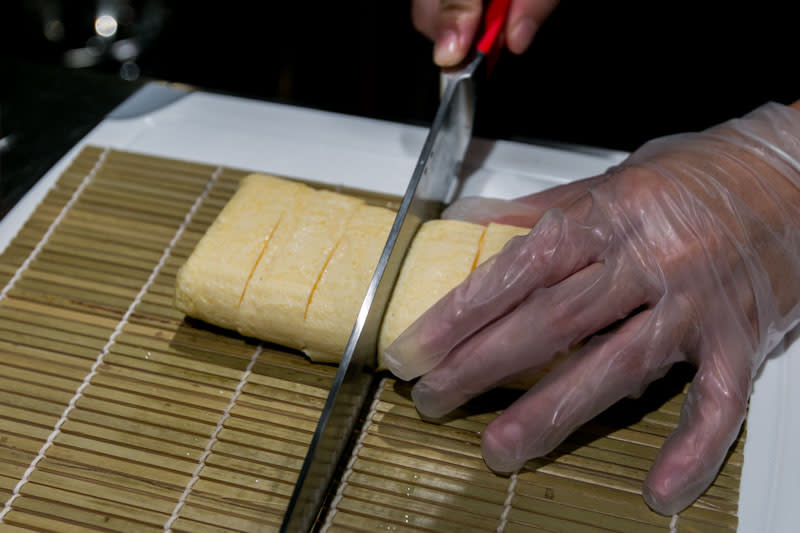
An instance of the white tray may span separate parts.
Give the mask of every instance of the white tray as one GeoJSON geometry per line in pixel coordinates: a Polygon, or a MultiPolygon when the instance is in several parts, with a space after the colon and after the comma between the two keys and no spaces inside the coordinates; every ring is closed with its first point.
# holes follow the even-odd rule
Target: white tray
{"type": "MultiPolygon", "coordinates": [[[[427,130],[423,128],[307,109],[184,90],[151,83],[102,122],[57,163],[0,222],[0,250],[4,249],[78,151],[89,144],[180,159],[232,166],[401,195],[409,179],[427,130]]],[[[795,343],[783,354],[770,359],[757,380],[751,402],[739,507],[739,531],[744,533],[797,531],[793,513],[800,491],[800,409],[800,384],[800,344],[795,343]]],[[[623,160],[626,153],[575,147],[552,148],[509,142],[476,140],[465,164],[470,173],[461,195],[481,195],[507,198],[533,192],[559,183],[596,174],[623,160]]]]}

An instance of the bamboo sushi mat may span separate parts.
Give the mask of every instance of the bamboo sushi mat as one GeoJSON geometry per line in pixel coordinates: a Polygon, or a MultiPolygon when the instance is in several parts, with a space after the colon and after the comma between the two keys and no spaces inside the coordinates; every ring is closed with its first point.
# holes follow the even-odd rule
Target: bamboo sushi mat
{"type": "MultiPolygon", "coordinates": [[[[0,258],[0,531],[277,531],[335,372],[335,367],[312,363],[297,353],[188,320],[171,306],[176,272],[247,172],[87,146],[73,161],[0,258]]],[[[387,377],[381,381],[360,434],[354,436],[353,454],[342,470],[316,528],[331,531],[593,531],[735,531],[744,436],[739,437],[713,487],[680,517],[664,517],[650,512],[639,496],[641,482],[665,435],[676,426],[683,392],[678,388],[651,410],[627,420],[632,408],[609,413],[584,427],[550,456],[531,462],[517,476],[503,477],[489,473],[480,458],[480,434],[495,412],[469,411],[441,426],[420,421],[403,385],[387,377]]],[[[358,192],[372,203],[392,206],[392,198],[358,192]]]]}

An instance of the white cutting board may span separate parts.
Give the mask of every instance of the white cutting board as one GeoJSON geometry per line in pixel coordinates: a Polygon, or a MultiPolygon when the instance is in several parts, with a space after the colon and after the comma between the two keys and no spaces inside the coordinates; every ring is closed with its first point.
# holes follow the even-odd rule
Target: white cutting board
{"type": "MultiPolygon", "coordinates": [[[[103,121],[55,165],[0,222],[0,250],[4,249],[74,156],[87,144],[174,158],[261,171],[399,195],[403,194],[426,134],[426,128],[199,92],[191,92],[152,83],[103,121]]],[[[756,382],[751,402],[741,487],[739,533],[797,532],[794,510],[800,499],[800,343],[795,343],[784,353],[769,360],[756,382]]],[[[464,164],[469,174],[461,195],[480,195],[509,198],[601,172],[624,159],[626,153],[575,147],[554,148],[501,141],[475,140],[464,164]]]]}

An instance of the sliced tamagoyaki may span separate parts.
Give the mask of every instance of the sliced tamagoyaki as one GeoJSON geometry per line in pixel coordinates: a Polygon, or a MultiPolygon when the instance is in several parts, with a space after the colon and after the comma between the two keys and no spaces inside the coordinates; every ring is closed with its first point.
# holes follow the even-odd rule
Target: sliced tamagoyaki
{"type": "Polygon", "coordinates": [[[378,343],[379,367],[384,369],[383,356],[384,349],[426,310],[443,296],[467,277],[474,267],[485,228],[480,225],[455,220],[433,220],[423,224],[418,231],[410,247],[397,280],[384,316],[378,343]]]}
{"type": "MultiPolygon", "coordinates": [[[[364,204],[361,199],[328,191],[316,190],[296,182],[264,175],[248,175],[237,190],[178,273],[175,305],[188,315],[251,336],[305,351],[312,360],[330,362],[340,361],[368,285],[394,219],[394,211],[364,204]]],[[[436,220],[423,223],[410,247],[388,305],[379,336],[378,357],[389,344],[435,302],[464,279],[477,266],[502,249],[509,239],[529,230],[495,223],[487,227],[460,221],[436,220]]]]}
{"type": "Polygon", "coordinates": [[[314,288],[329,258],[345,232],[347,225],[359,206],[365,203],[361,199],[328,191],[317,191],[298,199],[291,209],[286,211],[271,240],[270,244],[256,266],[239,308],[238,319],[238,331],[245,335],[257,337],[282,345],[302,350],[306,346],[303,337],[306,311],[314,288]]]}
{"type": "Polygon", "coordinates": [[[291,210],[296,198],[312,193],[312,189],[300,183],[260,174],[252,174],[243,179],[237,191],[224,207],[195,247],[194,251],[180,269],[176,279],[175,303],[177,308],[190,316],[230,329],[238,328],[238,307],[256,263],[270,241],[276,228],[287,210],[291,210]]]}
{"type": "Polygon", "coordinates": [[[349,222],[344,234],[327,263],[312,294],[306,315],[304,328],[305,352],[313,361],[338,362],[342,356],[376,266],[382,252],[395,217],[395,212],[384,207],[360,206],[349,222]]]}
{"type": "Polygon", "coordinates": [[[487,227],[482,239],[480,250],[476,264],[476,266],[481,265],[493,256],[501,251],[504,247],[513,237],[526,234],[531,230],[528,228],[504,224],[490,223],[487,227]]]}

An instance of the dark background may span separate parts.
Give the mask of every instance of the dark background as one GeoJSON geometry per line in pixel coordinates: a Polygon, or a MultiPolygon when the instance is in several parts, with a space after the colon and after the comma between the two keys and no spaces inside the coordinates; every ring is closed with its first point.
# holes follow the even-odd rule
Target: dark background
{"type": "MultiPolygon", "coordinates": [[[[8,148],[0,150],[0,216],[71,146],[90,130],[111,109],[149,78],[186,83],[206,90],[409,123],[428,124],[432,117],[438,97],[438,72],[431,62],[431,44],[412,29],[407,0],[363,0],[347,2],[302,2],[246,1],[204,2],[153,0],[34,0],[0,2],[0,139],[7,138],[8,148]],[[121,23],[115,38],[105,41],[95,38],[93,23],[99,11],[114,9],[121,23]],[[131,38],[138,50],[134,57],[115,57],[113,43],[131,38]],[[92,65],[73,69],[68,58],[76,50],[91,50],[92,65]]],[[[769,100],[788,103],[800,98],[797,62],[800,23],[790,2],[644,1],[563,0],[524,56],[503,55],[479,102],[475,129],[478,136],[538,142],[564,142],[630,150],[654,136],[700,129],[746,112],[769,100]]]]}

